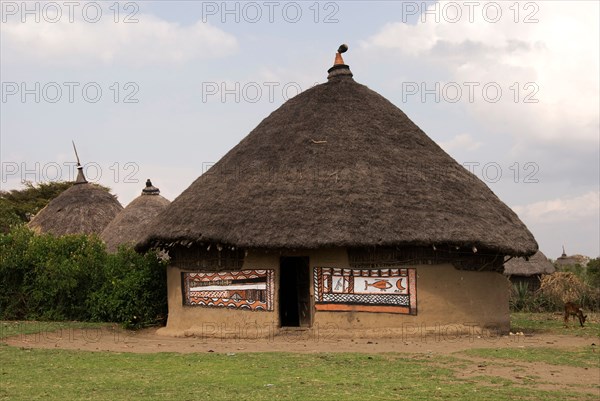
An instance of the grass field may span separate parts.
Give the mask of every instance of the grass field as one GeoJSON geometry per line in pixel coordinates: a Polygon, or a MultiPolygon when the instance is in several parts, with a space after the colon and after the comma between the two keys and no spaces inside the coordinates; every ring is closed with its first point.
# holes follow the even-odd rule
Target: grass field
{"type": "Polygon", "coordinates": [[[106,323],[95,323],[73,322],[54,322],[32,321],[19,321],[17,322],[0,322],[0,340],[8,337],[22,335],[41,333],[49,333],[61,330],[66,330],[80,328],[98,328],[106,325],[106,323]]]}
{"type": "Polygon", "coordinates": [[[521,331],[527,333],[535,333],[546,332],[558,334],[562,334],[580,336],[600,336],[600,313],[585,313],[588,317],[584,328],[580,327],[577,319],[570,318],[568,326],[565,328],[563,320],[562,313],[511,313],[511,331],[516,332],[521,331]]]}
{"type": "Polygon", "coordinates": [[[475,349],[463,352],[467,355],[496,359],[497,358],[516,361],[535,362],[541,362],[558,366],[569,366],[600,369],[600,352],[596,352],[591,345],[590,347],[585,347],[565,349],[547,348],[519,349],[512,349],[508,348],[498,349],[475,349]]]}
{"type": "MultiPolygon", "coordinates": [[[[72,351],[53,349],[31,349],[0,345],[0,400],[278,400],[495,400],[557,400],[598,401],[598,393],[578,391],[574,386],[548,389],[544,379],[530,375],[524,378],[509,378],[487,374],[468,376],[462,374],[466,369],[477,365],[472,358],[483,358],[486,364],[502,367],[539,362],[559,367],[600,371],[599,354],[588,348],[556,349],[549,347],[534,349],[474,349],[445,356],[437,355],[392,353],[386,354],[325,353],[321,354],[277,353],[204,353],[188,354],[158,353],[148,354],[72,351]]],[[[5,337],[57,328],[90,327],[77,323],[5,323],[0,334],[5,337]]],[[[531,326],[537,317],[524,315],[517,318],[524,329],[531,326]]],[[[527,364],[519,369],[527,373],[527,364]]]]}

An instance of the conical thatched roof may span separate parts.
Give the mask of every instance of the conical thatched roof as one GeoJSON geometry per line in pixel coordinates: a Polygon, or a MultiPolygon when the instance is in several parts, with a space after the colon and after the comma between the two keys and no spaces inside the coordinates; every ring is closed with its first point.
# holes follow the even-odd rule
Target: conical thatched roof
{"type": "Polygon", "coordinates": [[[530,276],[538,274],[550,274],[555,272],[555,267],[540,250],[527,260],[519,257],[510,260],[504,264],[504,274],[507,275],[530,276]]]}
{"type": "Polygon", "coordinates": [[[190,185],[153,223],[140,247],[177,242],[213,242],[251,248],[312,248],[336,246],[371,246],[394,245],[400,246],[448,244],[515,255],[531,255],[537,250],[537,244],[532,235],[512,210],[496,197],[488,187],[449,156],[398,108],[380,95],[355,81],[346,65],[337,65],[330,69],[329,82],[314,87],[289,100],[265,119],[246,137],[207,172],[190,185]]]}
{"type": "Polygon", "coordinates": [[[50,233],[55,235],[78,234],[100,234],[104,228],[108,225],[123,208],[114,196],[104,189],[86,182],[78,182],[54,199],[34,216],[27,226],[40,233],[50,233]]]}
{"type": "Polygon", "coordinates": [[[146,187],[142,190],[142,194],[135,199],[113,219],[102,232],[100,236],[105,242],[109,251],[113,252],[117,250],[119,245],[124,244],[129,244],[134,245],[141,240],[143,235],[152,219],[154,218],[170,204],[170,201],[160,195],[159,189],[153,186],[149,179],[147,180],[146,187]]]}

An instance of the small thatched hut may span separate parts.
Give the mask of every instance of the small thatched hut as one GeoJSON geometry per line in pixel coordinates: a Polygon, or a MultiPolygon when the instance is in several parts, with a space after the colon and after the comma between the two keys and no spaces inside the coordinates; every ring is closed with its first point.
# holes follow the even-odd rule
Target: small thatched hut
{"type": "Polygon", "coordinates": [[[530,291],[534,291],[539,289],[542,275],[547,274],[551,274],[555,272],[555,267],[546,257],[541,251],[539,251],[527,259],[522,257],[514,258],[506,262],[504,266],[504,274],[510,279],[511,283],[518,285],[520,283],[527,284],[530,291]]]}
{"type": "Polygon", "coordinates": [[[566,267],[579,265],[582,266],[586,266],[590,259],[589,257],[582,255],[577,254],[573,255],[567,255],[563,246],[562,255],[556,259],[556,265],[560,267],[566,267]]]}
{"type": "Polygon", "coordinates": [[[119,245],[126,244],[134,245],[141,240],[143,235],[152,219],[154,218],[170,204],[170,201],[160,195],[160,190],[152,185],[151,181],[148,179],[141,195],[128,204],[108,225],[102,232],[100,236],[105,243],[109,252],[114,252],[118,249],[119,245]]]}
{"type": "Polygon", "coordinates": [[[416,335],[421,330],[468,329],[474,325],[489,326],[505,331],[509,328],[508,281],[502,274],[505,256],[527,256],[537,252],[537,242],[519,218],[487,186],[448,155],[398,108],[374,91],[354,81],[352,73],[341,57],[342,45],[327,80],[289,100],[269,116],[207,172],[198,178],[154,220],[139,248],[158,247],[168,250],[172,260],[168,268],[169,314],[165,334],[264,336],[286,327],[334,328],[337,336],[347,332],[375,335],[407,330],[416,335]]]}
{"type": "Polygon", "coordinates": [[[39,233],[50,233],[58,236],[70,234],[100,234],[104,228],[108,225],[123,208],[114,195],[96,185],[87,182],[83,173],[82,167],[78,164],[78,175],[74,185],[49,202],[47,206],[38,212],[28,224],[31,229],[39,233]]]}

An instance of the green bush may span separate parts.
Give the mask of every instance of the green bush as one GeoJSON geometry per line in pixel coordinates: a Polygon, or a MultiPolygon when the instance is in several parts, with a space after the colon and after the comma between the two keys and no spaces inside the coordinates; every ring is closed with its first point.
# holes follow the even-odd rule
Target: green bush
{"type": "Polygon", "coordinates": [[[509,300],[510,310],[514,312],[541,312],[554,311],[563,306],[558,304],[551,298],[539,290],[533,291],[526,282],[512,283],[510,296],[509,300]]]}
{"type": "Polygon", "coordinates": [[[519,282],[512,284],[510,298],[509,303],[512,311],[525,311],[529,312],[532,295],[529,289],[528,283],[519,282]]]}
{"type": "Polygon", "coordinates": [[[140,327],[159,322],[166,314],[166,269],[154,253],[138,254],[133,249],[124,247],[115,254],[108,254],[102,241],[97,236],[75,235],[57,237],[50,235],[35,235],[24,226],[14,228],[6,234],[0,234],[0,319],[9,320],[31,319],[50,320],[108,321],[122,323],[128,327],[140,327]]]}
{"type": "Polygon", "coordinates": [[[167,313],[166,284],[166,270],[155,253],[139,254],[129,247],[121,247],[116,254],[108,256],[105,268],[105,277],[101,286],[91,293],[87,301],[87,308],[93,321],[115,321],[123,323],[127,328],[138,328],[164,322],[167,313]]]}
{"type": "Polygon", "coordinates": [[[14,228],[8,234],[0,234],[0,318],[5,319],[19,320],[27,318],[28,312],[29,297],[26,289],[27,283],[32,279],[34,267],[29,260],[29,248],[33,237],[33,233],[23,226],[14,228]]]}
{"type": "Polygon", "coordinates": [[[28,257],[34,268],[25,288],[28,292],[28,318],[44,320],[76,320],[83,321],[88,320],[89,314],[86,308],[86,300],[93,289],[100,285],[104,278],[104,268],[107,257],[104,244],[97,236],[72,235],[57,237],[49,235],[34,236],[30,244],[28,257]]]}
{"type": "Polygon", "coordinates": [[[587,265],[586,274],[586,280],[588,284],[597,290],[600,289],[600,258],[596,258],[589,261],[587,265]]]}

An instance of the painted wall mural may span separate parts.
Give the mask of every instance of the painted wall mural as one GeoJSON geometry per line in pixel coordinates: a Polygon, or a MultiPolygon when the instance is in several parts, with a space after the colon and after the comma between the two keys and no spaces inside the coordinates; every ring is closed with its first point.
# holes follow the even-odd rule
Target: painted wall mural
{"type": "Polygon", "coordinates": [[[320,268],[314,268],[315,308],[319,311],[354,311],[394,313],[416,315],[417,311],[416,296],[416,270],[412,268],[364,269],[320,268]]]}
{"type": "Polygon", "coordinates": [[[214,272],[182,272],[183,290],[183,301],[185,305],[211,307],[225,307],[235,309],[258,311],[273,311],[274,270],[240,270],[242,271],[214,272]]]}

